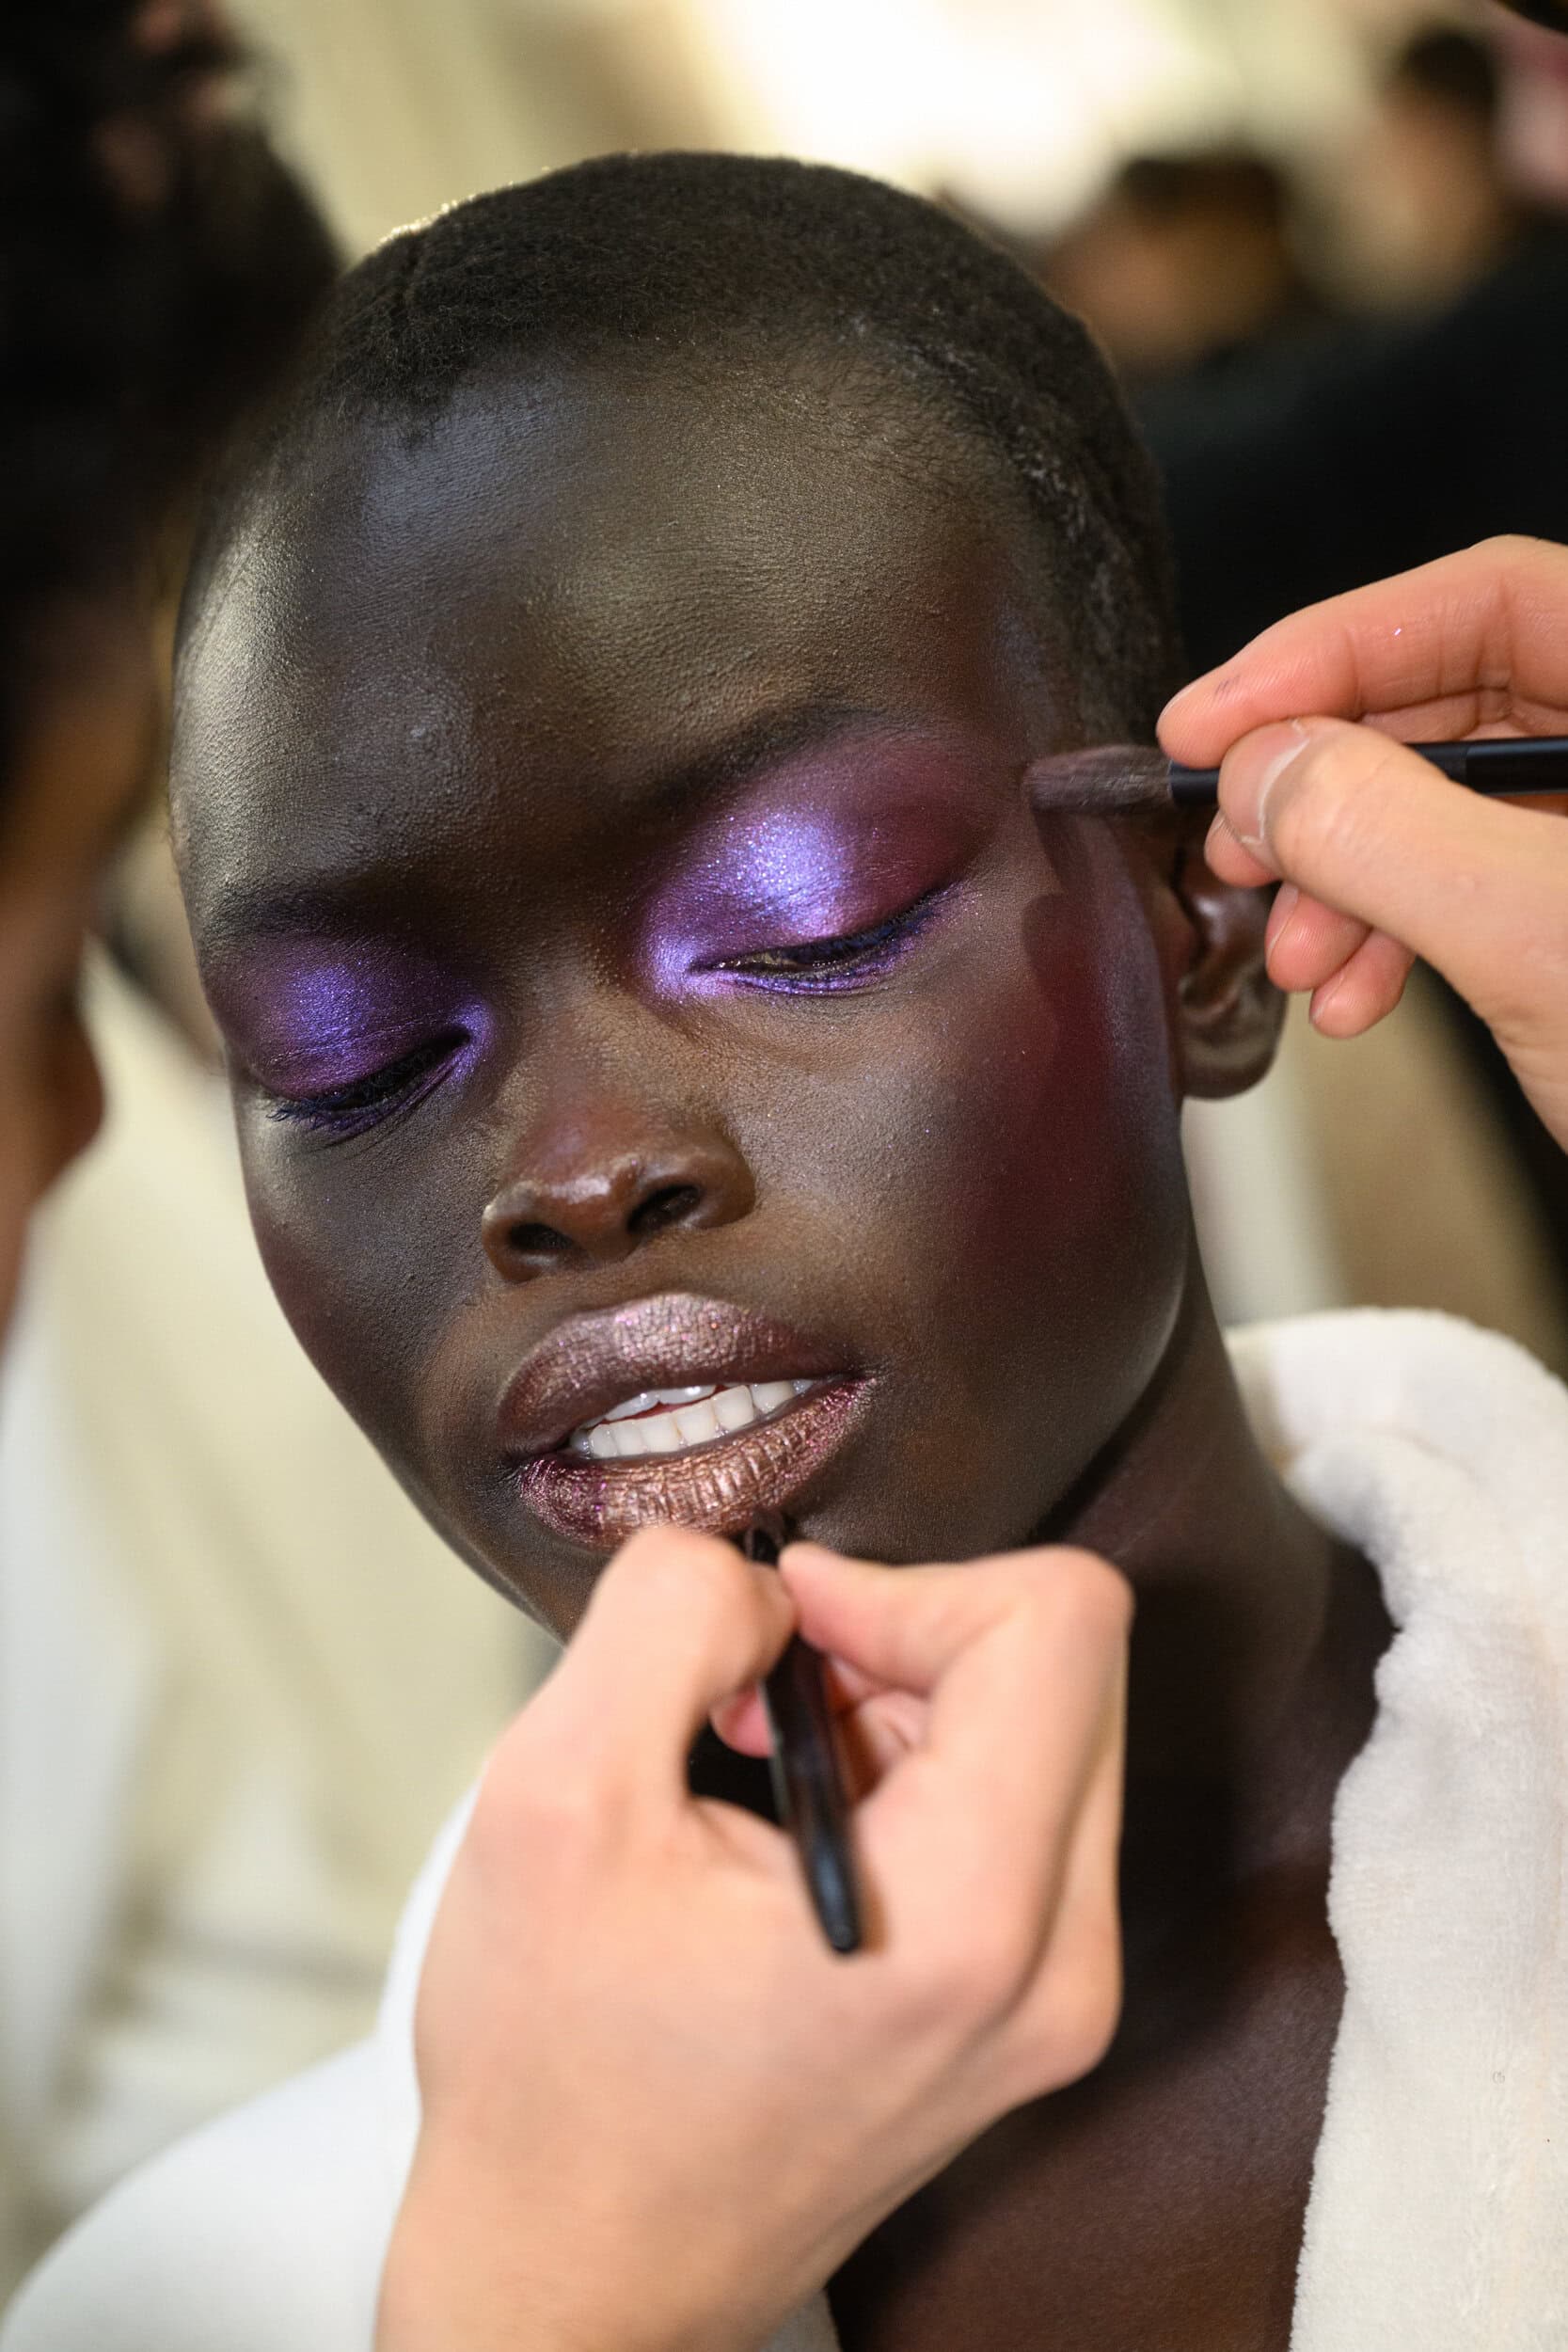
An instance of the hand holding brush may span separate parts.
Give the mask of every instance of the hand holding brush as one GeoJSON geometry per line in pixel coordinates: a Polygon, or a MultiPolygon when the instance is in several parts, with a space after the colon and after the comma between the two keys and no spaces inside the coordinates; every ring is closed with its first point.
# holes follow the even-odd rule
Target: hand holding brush
{"type": "Polygon", "coordinates": [[[1171,701],[1160,719],[1161,752],[1088,751],[1038,761],[1027,783],[1041,814],[1077,808],[1107,815],[1165,807],[1218,792],[1206,854],[1217,876],[1235,884],[1280,882],[1267,930],[1268,972],[1280,988],[1310,993],[1312,1024],[1328,1037],[1354,1038],[1393,1010],[1418,955],[1441,974],[1489,1026],[1543,1122],[1568,1148],[1568,826],[1550,796],[1568,793],[1568,549],[1528,539],[1497,539],[1287,617],[1171,701]],[[1202,787],[1172,771],[1172,759],[1212,771],[1202,787]]]}

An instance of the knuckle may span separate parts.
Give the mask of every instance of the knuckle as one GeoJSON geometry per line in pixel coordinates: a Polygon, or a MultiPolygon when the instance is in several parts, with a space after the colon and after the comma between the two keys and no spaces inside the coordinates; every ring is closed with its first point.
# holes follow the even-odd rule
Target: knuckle
{"type": "Polygon", "coordinates": [[[1022,2020],[1017,2039],[1018,2090],[1021,2097],[1043,2096],[1082,2078],[1101,2063],[1112,2046],[1122,2016],[1123,1982],[1118,1939],[1114,1932],[1078,1949],[1069,1964],[1052,1969],[1022,2020]]]}
{"type": "Polygon", "coordinates": [[[1070,1577],[1069,1588],[1078,1608],[1089,1623],[1114,1634],[1124,1634],[1131,1626],[1134,1604],[1132,1584],[1122,1572],[1098,1553],[1074,1548],[1063,1553],[1064,1565],[1070,1577]]]}
{"type": "Polygon", "coordinates": [[[1012,1597],[1011,1613],[1023,1637],[1041,1649],[1054,1651],[1065,1639],[1085,1643],[1095,1648],[1114,1646],[1127,1639],[1135,1605],[1131,1584],[1118,1569],[1095,1552],[1065,1546],[1036,1556],[1012,1597]]]}
{"type": "Polygon", "coordinates": [[[1037,1927],[1015,1911],[999,1910],[993,1903],[956,1907],[956,1912],[968,1912],[961,1933],[956,1931],[932,1954],[924,1990],[926,2002],[934,2016],[973,2032],[990,2027],[1008,2015],[1023,1994],[1039,1951],[1037,1927]]]}
{"type": "Polygon", "coordinates": [[[1543,551],[1546,543],[1530,535],[1517,532],[1502,532],[1489,535],[1472,547],[1470,553],[1492,566],[1510,567],[1529,560],[1543,551]]]}
{"type": "Polygon", "coordinates": [[[1062,1989],[1054,2008],[1045,2053],[1055,2088],[1079,2079],[1102,2062],[1115,2038],[1121,2013],[1121,1986],[1119,1970],[1089,1971],[1078,1971],[1071,1985],[1062,1989]]]}

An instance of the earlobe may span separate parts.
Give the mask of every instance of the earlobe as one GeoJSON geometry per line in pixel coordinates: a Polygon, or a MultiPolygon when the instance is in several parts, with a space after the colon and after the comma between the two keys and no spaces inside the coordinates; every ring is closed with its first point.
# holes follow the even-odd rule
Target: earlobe
{"type": "Polygon", "coordinates": [[[1276,1048],[1287,1000],[1267,977],[1264,933],[1273,893],[1266,889],[1243,889],[1223,882],[1210,869],[1198,844],[1179,845],[1171,885],[1190,926],[1191,957],[1177,990],[1177,1038],[1183,1094],[1215,1100],[1243,1092],[1266,1073],[1276,1048]]]}

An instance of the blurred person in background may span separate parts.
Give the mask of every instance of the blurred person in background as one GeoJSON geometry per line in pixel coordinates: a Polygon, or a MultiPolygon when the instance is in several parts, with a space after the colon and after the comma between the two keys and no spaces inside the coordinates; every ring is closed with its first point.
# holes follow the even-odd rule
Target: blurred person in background
{"type": "Polygon", "coordinates": [[[526,1627],[498,1629],[296,1350],[255,1262],[220,1081],[156,997],[199,1022],[171,908],[122,927],[141,977],[100,955],[80,1009],[74,973],[101,860],[152,794],[163,719],[154,625],[194,473],[223,423],[274,367],[336,268],[331,244],[308,200],[235,104],[239,58],[220,21],[204,7],[74,0],[8,9],[0,30],[0,990],[7,995],[0,1162],[0,1311],[17,1281],[18,1211],[98,1123],[100,1094],[82,1019],[109,1081],[108,1129],[39,1232],[0,1391],[0,2300],[71,2215],[166,2138],[364,2030],[405,1883],[443,1812],[540,1666],[526,1627]]]}
{"type": "Polygon", "coordinates": [[[1282,172],[1263,156],[1242,150],[1134,157],[1118,169],[1106,191],[1083,217],[1030,258],[1048,292],[1085,319],[1129,386],[1214,365],[1257,343],[1316,320],[1322,305],[1297,262],[1291,237],[1289,187],[1282,172]]]}
{"type": "MultiPolygon", "coordinates": [[[[1521,224],[1492,268],[1457,298],[1407,321],[1356,323],[1296,345],[1264,351],[1216,376],[1189,377],[1151,388],[1134,403],[1165,484],[1177,552],[1180,610],[1188,651],[1200,668],[1218,662],[1284,612],[1499,532],[1568,538],[1568,48],[1558,35],[1506,24],[1500,35],[1495,157],[1521,224]]],[[[1428,114],[1428,140],[1445,120],[1453,126],[1456,177],[1467,176],[1475,110],[1456,105],[1428,114]]],[[[1466,247],[1478,259],[1493,250],[1482,237],[1466,247]]]]}
{"type": "Polygon", "coordinates": [[[1366,128],[1336,161],[1333,279],[1342,295],[1373,310],[1430,310],[1458,298],[1499,262],[1526,225],[1530,210],[1502,156],[1497,135],[1501,79],[1497,56],[1488,42],[1452,25],[1421,30],[1408,41],[1388,72],[1366,128]]]}
{"type": "MultiPolygon", "coordinates": [[[[1388,317],[1350,321],[1315,338],[1237,359],[1223,374],[1194,373],[1140,390],[1135,405],[1164,478],[1177,554],[1179,608],[1188,649],[1200,667],[1219,661],[1284,613],[1498,533],[1568,534],[1568,40],[1488,9],[1491,77],[1481,75],[1449,31],[1412,43],[1393,77],[1394,149],[1416,177],[1402,189],[1380,165],[1375,184],[1395,210],[1388,317]],[[1413,308],[1412,211],[1432,214],[1433,300],[1413,308]],[[1445,137],[1450,142],[1455,195],[1433,210],[1430,193],[1445,137]],[[1489,121],[1490,164],[1477,163],[1481,122],[1489,121]],[[1459,291],[1451,280],[1462,268],[1481,273],[1459,291]]],[[[1300,1038],[1287,1046],[1282,1075],[1297,1092],[1298,1130],[1320,1172],[1324,1226],[1350,1295],[1384,1304],[1414,1296],[1510,1330],[1558,1368],[1568,1366],[1568,1170],[1486,1030],[1451,993],[1421,972],[1402,1018],[1355,1056],[1323,1057],[1300,1038]]]]}

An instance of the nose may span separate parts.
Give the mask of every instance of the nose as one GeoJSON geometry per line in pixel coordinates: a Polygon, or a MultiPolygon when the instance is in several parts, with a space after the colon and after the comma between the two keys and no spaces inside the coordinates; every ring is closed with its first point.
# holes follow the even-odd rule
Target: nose
{"type": "Polygon", "coordinates": [[[517,1282],[575,1263],[608,1264],[623,1261],[651,1238],[675,1229],[697,1231],[738,1220],[754,1203],[754,1184],[745,1160],[733,1144],[716,1134],[634,1136],[621,1120],[596,1120],[589,1130],[580,1123],[528,1152],[526,1165],[503,1183],[483,1213],[482,1236],[486,1257],[505,1279],[517,1282]]]}

